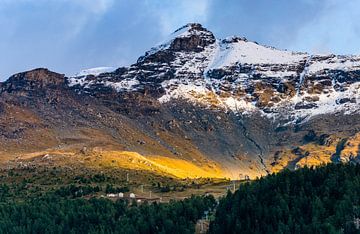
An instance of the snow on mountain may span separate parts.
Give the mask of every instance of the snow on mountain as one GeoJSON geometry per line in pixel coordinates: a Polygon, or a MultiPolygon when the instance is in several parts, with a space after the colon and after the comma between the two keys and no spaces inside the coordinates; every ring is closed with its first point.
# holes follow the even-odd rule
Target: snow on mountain
{"type": "Polygon", "coordinates": [[[200,38],[208,38],[212,39],[213,35],[210,31],[206,30],[201,30],[204,29],[200,24],[192,23],[190,23],[178,29],[167,37],[167,38],[157,45],[146,52],[144,57],[139,58],[138,62],[141,62],[145,58],[162,50],[164,50],[169,49],[176,39],[187,38],[189,38],[193,36],[196,36],[200,38]]]}
{"type": "MultiPolygon", "coordinates": [[[[312,117],[322,114],[327,114],[331,113],[344,112],[344,114],[352,114],[358,111],[360,99],[360,83],[353,83],[348,86],[342,90],[337,90],[334,88],[332,88],[326,92],[321,93],[312,95],[307,93],[303,95],[304,99],[306,100],[316,99],[316,102],[307,101],[308,104],[313,103],[315,108],[302,109],[295,110],[296,115],[309,119],[312,117]]],[[[290,103],[296,104],[298,103],[296,98],[292,98],[294,99],[290,99],[290,103]]]]}
{"type": "Polygon", "coordinates": [[[75,75],[76,77],[83,76],[92,75],[96,76],[102,73],[109,72],[111,72],[115,70],[115,68],[113,67],[95,67],[97,68],[92,68],[83,70],[78,73],[75,75]]]}
{"type": "Polygon", "coordinates": [[[254,42],[248,41],[244,38],[235,37],[231,37],[218,42],[216,54],[214,59],[207,70],[222,68],[232,66],[237,63],[244,64],[287,64],[291,63],[298,62],[305,59],[308,54],[302,53],[297,53],[286,51],[279,50],[272,48],[263,46],[258,44],[254,42]]]}
{"type": "Polygon", "coordinates": [[[319,58],[321,60],[312,62],[309,67],[309,72],[311,73],[315,73],[320,72],[326,70],[340,70],[344,71],[355,70],[360,70],[360,56],[346,56],[326,55],[322,56],[318,55],[314,55],[319,58]]]}
{"type": "Polygon", "coordinates": [[[317,115],[325,113],[342,112],[348,113],[357,111],[359,98],[360,56],[318,55],[281,50],[257,44],[242,37],[229,37],[225,39],[216,39],[212,33],[198,24],[188,24],[174,32],[164,42],[144,54],[136,63],[129,67],[121,68],[121,72],[115,72],[107,74],[99,74],[112,70],[107,68],[100,68],[87,70],[70,79],[70,86],[78,85],[86,89],[101,85],[114,88],[117,92],[129,92],[144,89],[161,89],[162,96],[158,97],[158,101],[163,104],[174,100],[183,99],[210,108],[219,108],[243,114],[258,112],[270,118],[283,118],[292,121],[305,120],[317,115]],[[89,74],[96,75],[97,79],[87,78],[89,74]]]}
{"type": "Polygon", "coordinates": [[[86,87],[88,87],[95,82],[90,82],[86,81],[87,76],[93,75],[91,76],[97,76],[103,73],[113,72],[116,69],[113,67],[95,67],[97,68],[93,68],[82,70],[73,76],[70,76],[68,79],[69,84],[70,88],[72,86],[78,85],[86,87]]]}
{"type": "Polygon", "coordinates": [[[125,79],[119,82],[113,82],[107,81],[105,82],[105,86],[108,86],[113,88],[119,92],[122,91],[128,91],[135,90],[134,86],[138,85],[139,83],[139,81],[135,79],[125,79]]]}

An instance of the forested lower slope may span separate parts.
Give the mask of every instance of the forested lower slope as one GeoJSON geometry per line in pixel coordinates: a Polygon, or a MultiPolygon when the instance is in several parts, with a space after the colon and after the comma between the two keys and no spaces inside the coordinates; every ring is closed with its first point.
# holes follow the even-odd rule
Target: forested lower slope
{"type": "Polygon", "coordinates": [[[7,184],[0,185],[0,233],[174,233],[195,233],[195,223],[204,216],[204,211],[211,211],[216,207],[215,215],[210,212],[210,226],[209,233],[359,233],[360,213],[360,165],[346,164],[331,164],[315,168],[305,168],[294,171],[285,171],[267,176],[254,181],[243,183],[237,191],[233,194],[229,192],[226,197],[221,198],[218,205],[212,196],[205,196],[193,197],[180,201],[172,201],[168,203],[139,204],[126,202],[121,200],[116,201],[98,197],[99,192],[93,194],[92,198],[85,196],[74,196],[65,192],[67,187],[45,191],[34,196],[24,191],[7,184]],[[23,192],[24,196],[15,195],[16,191],[23,192]]]}
{"type": "Polygon", "coordinates": [[[360,211],[359,203],[360,199],[360,165],[344,164],[329,164],[329,165],[317,168],[305,168],[293,172],[285,171],[278,174],[265,177],[254,182],[245,184],[234,194],[229,193],[226,197],[221,200],[216,213],[216,218],[211,224],[210,229],[210,233],[360,233],[358,227],[358,223],[360,211]]]}
{"type": "Polygon", "coordinates": [[[0,205],[0,233],[109,233],[194,233],[196,221],[203,215],[204,211],[215,205],[215,201],[212,196],[200,197],[193,197],[180,201],[174,201],[164,204],[148,204],[136,205],[136,203],[130,205],[121,200],[116,202],[106,199],[94,199],[87,200],[82,198],[69,200],[60,198],[55,196],[47,196],[42,198],[24,202],[10,202],[0,205]]]}

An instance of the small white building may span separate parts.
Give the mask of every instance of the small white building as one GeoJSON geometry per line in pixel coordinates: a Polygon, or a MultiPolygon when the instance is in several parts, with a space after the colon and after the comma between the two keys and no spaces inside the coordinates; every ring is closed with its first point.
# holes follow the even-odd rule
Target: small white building
{"type": "Polygon", "coordinates": [[[117,196],[116,194],[107,194],[107,197],[113,198],[117,196]]]}
{"type": "Polygon", "coordinates": [[[121,198],[125,197],[124,196],[124,193],[120,192],[119,194],[118,192],[118,197],[121,198]]]}
{"type": "Polygon", "coordinates": [[[136,198],[135,194],[134,193],[130,193],[129,197],[132,198],[136,198]]]}

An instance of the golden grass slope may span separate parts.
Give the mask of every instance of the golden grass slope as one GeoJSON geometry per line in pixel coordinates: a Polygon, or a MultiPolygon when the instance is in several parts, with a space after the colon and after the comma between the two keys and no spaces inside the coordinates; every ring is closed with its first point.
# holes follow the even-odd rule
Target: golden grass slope
{"type": "Polygon", "coordinates": [[[340,136],[335,135],[331,136],[331,141],[327,144],[321,145],[315,142],[308,143],[303,145],[299,146],[295,152],[294,149],[285,149],[279,152],[277,156],[276,162],[269,166],[273,172],[278,172],[292,164],[296,168],[300,168],[306,166],[318,166],[322,164],[330,163],[334,160],[340,159],[341,162],[347,162],[358,157],[359,156],[360,142],[360,133],[356,133],[356,134],[348,138],[340,136]]]}
{"type": "Polygon", "coordinates": [[[352,137],[349,138],[344,145],[344,149],[341,151],[340,156],[340,160],[344,162],[346,162],[350,160],[352,158],[359,156],[360,135],[360,133],[359,132],[352,137]]]}
{"type": "Polygon", "coordinates": [[[95,149],[92,153],[97,158],[93,161],[89,161],[87,162],[89,166],[94,166],[117,167],[135,170],[145,170],[183,179],[186,178],[223,178],[227,177],[219,165],[213,162],[209,162],[206,164],[199,165],[199,164],[184,160],[155,155],[153,156],[144,156],[136,152],[122,151],[104,151],[95,149]]]}
{"type": "Polygon", "coordinates": [[[24,161],[39,160],[52,165],[70,166],[80,164],[88,168],[98,169],[99,170],[113,168],[120,168],[141,171],[147,171],[161,175],[181,179],[190,178],[188,179],[205,178],[229,178],[226,172],[217,163],[210,161],[198,163],[185,160],[156,155],[144,156],[136,152],[109,150],[96,147],[92,149],[79,151],[75,150],[70,152],[70,149],[64,150],[48,150],[25,154],[17,157],[15,161],[24,161]]]}

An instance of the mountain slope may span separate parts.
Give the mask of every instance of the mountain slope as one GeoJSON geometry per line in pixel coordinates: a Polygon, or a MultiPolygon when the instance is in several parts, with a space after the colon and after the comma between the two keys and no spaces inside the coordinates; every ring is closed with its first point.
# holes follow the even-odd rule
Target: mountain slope
{"type": "Polygon", "coordinates": [[[216,171],[213,176],[239,178],[260,176],[287,167],[293,169],[304,165],[343,160],[356,160],[357,135],[359,124],[358,111],[360,64],[360,56],[316,55],[285,51],[260,45],[241,37],[231,37],[221,40],[199,24],[189,24],[176,31],[164,42],[145,53],[135,64],[112,71],[107,68],[89,70],[72,77],[68,77],[42,69],[17,74],[0,84],[1,102],[0,108],[1,154],[8,159],[30,153],[56,150],[79,153],[84,147],[91,152],[98,152],[99,146],[103,152],[136,152],[150,159],[155,156],[166,157],[176,160],[184,160],[205,171],[194,176],[209,176],[208,172],[216,171]],[[352,153],[344,156],[341,151],[352,153]]]}

